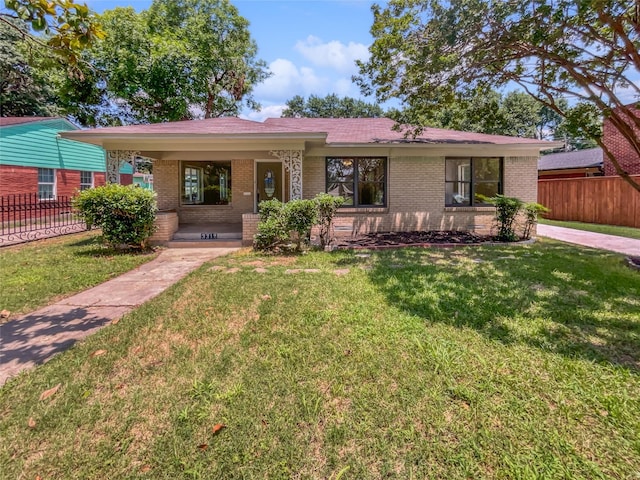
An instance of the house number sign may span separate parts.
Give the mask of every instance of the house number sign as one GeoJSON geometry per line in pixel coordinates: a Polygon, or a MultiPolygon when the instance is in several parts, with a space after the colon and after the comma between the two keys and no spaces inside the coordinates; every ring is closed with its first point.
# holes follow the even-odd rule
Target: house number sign
{"type": "Polygon", "coordinates": [[[201,233],[201,239],[204,240],[218,239],[218,234],[216,233],[201,233]]]}

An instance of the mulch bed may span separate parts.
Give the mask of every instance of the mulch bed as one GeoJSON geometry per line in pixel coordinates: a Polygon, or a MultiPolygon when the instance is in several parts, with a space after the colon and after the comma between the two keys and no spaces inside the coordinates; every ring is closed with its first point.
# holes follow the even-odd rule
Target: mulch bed
{"type": "Polygon", "coordinates": [[[448,246],[475,245],[494,242],[494,238],[489,235],[481,235],[471,232],[447,231],[414,231],[412,232],[385,232],[362,234],[355,237],[343,238],[336,239],[336,248],[341,249],[351,249],[355,248],[370,249],[393,248],[407,246],[448,246]]]}

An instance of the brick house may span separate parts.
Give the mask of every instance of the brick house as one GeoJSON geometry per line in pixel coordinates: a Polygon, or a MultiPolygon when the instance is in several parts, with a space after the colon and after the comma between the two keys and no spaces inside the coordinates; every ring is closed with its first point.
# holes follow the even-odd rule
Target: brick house
{"type": "MultiPolygon", "coordinates": [[[[627,140],[620,134],[618,130],[614,128],[609,119],[605,119],[603,126],[603,141],[606,147],[611,151],[622,167],[628,174],[635,175],[640,174],[640,158],[637,152],[635,152],[627,140]]],[[[605,154],[604,161],[604,171],[606,176],[610,176],[617,175],[614,167],[605,154]]],[[[631,111],[635,113],[635,116],[640,117],[640,109],[631,106],[631,111]]],[[[640,131],[634,127],[635,134],[640,138],[640,131]]]]}
{"type": "Polygon", "coordinates": [[[559,143],[528,139],[427,128],[415,139],[393,130],[394,121],[383,118],[324,119],[294,118],[273,118],[258,122],[229,117],[222,118],[62,132],[62,137],[101,146],[107,151],[108,181],[118,182],[117,167],[137,155],[153,159],[154,184],[159,208],[157,242],[180,238],[178,230],[192,232],[196,238],[219,238],[231,228],[245,244],[250,244],[256,227],[258,202],[274,197],[283,201],[300,198],[311,198],[322,191],[347,198],[336,220],[336,234],[348,235],[365,231],[456,230],[489,231],[495,209],[481,200],[499,193],[536,202],[538,157],[541,150],[559,147],[559,143]]]}
{"type": "MultiPolygon", "coordinates": [[[[58,196],[72,196],[76,191],[105,184],[105,153],[101,147],[75,142],[58,137],[60,132],[77,131],[78,127],[63,118],[39,117],[0,117],[0,196],[19,194],[37,194],[40,200],[49,200],[58,196]]],[[[130,164],[122,172],[122,181],[132,183],[133,170],[130,164]]]]}
{"type": "Polygon", "coordinates": [[[601,148],[583,149],[582,150],[549,154],[541,156],[538,163],[538,176],[540,180],[566,178],[573,178],[603,176],[603,152],[601,148]]]}

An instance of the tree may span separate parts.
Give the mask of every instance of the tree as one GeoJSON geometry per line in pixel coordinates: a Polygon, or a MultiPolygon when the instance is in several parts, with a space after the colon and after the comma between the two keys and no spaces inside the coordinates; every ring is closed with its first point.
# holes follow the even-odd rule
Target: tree
{"type": "Polygon", "coordinates": [[[5,0],[6,11],[0,12],[0,22],[16,31],[20,36],[33,44],[45,47],[67,66],[73,69],[77,66],[80,52],[100,39],[104,38],[104,33],[97,21],[94,13],[84,4],[78,4],[71,0],[5,0]],[[44,36],[37,35],[40,31],[44,36]]]}
{"type": "Polygon", "coordinates": [[[257,48],[249,33],[248,23],[227,0],[154,0],[149,10],[138,13],[132,8],[118,8],[104,12],[100,19],[107,34],[105,40],[85,53],[87,63],[91,65],[85,76],[87,80],[69,79],[63,89],[66,110],[88,125],[142,123],[182,120],[199,117],[208,118],[227,115],[238,115],[243,105],[256,109],[260,107],[251,94],[255,85],[265,79],[269,74],[263,61],[256,59],[257,48]]]}
{"type": "Polygon", "coordinates": [[[54,116],[57,112],[54,94],[44,70],[35,64],[34,54],[40,53],[41,48],[34,47],[35,52],[25,44],[19,30],[27,27],[14,19],[11,23],[19,27],[14,28],[6,23],[0,23],[0,116],[54,116]]]}
{"type": "Polygon", "coordinates": [[[361,100],[348,97],[339,97],[335,94],[331,94],[324,97],[320,97],[312,94],[307,101],[303,96],[297,95],[285,103],[287,107],[282,113],[282,117],[299,118],[303,117],[314,118],[364,118],[381,117],[385,115],[384,110],[378,105],[365,102],[361,100]]]}
{"type": "Polygon", "coordinates": [[[640,185],[625,172],[602,140],[601,124],[592,123],[594,116],[608,118],[640,157],[640,119],[632,114],[632,105],[627,105],[620,93],[624,88],[639,96],[640,88],[633,80],[640,70],[640,30],[638,4],[629,0],[536,0],[528,2],[480,0],[391,0],[386,7],[373,6],[374,22],[371,31],[374,37],[369,60],[360,64],[360,76],[355,79],[365,93],[374,93],[379,102],[398,97],[408,108],[408,116],[420,117],[440,100],[448,98],[455,92],[517,84],[529,95],[564,119],[571,131],[594,141],[602,148],[620,176],[640,192],[640,185]],[[560,98],[569,100],[569,104],[561,105],[560,98]]]}

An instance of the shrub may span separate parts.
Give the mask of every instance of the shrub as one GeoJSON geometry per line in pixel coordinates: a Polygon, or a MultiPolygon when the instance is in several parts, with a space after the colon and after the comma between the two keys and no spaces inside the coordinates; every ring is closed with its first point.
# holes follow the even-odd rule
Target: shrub
{"type": "Polygon", "coordinates": [[[331,242],[332,228],[333,219],[338,209],[345,201],[343,197],[330,195],[326,193],[316,195],[314,199],[317,207],[317,223],[319,226],[320,247],[323,248],[331,242]]]}
{"type": "Polygon", "coordinates": [[[88,226],[99,226],[102,230],[102,237],[107,244],[113,247],[119,247],[123,245],[144,248],[148,247],[148,241],[154,230],[154,223],[156,211],[155,194],[149,190],[116,184],[107,184],[107,185],[82,191],[73,199],[73,204],[88,226]]]}
{"type": "Polygon", "coordinates": [[[523,229],[523,239],[529,239],[533,228],[537,223],[539,215],[550,211],[547,207],[535,202],[531,202],[524,204],[522,208],[525,216],[525,223],[523,229]]]}
{"type": "Polygon", "coordinates": [[[518,240],[518,237],[515,231],[515,220],[523,204],[521,200],[513,197],[507,197],[502,195],[498,195],[488,200],[496,206],[496,216],[495,218],[498,230],[496,237],[497,240],[509,242],[518,240]]]}
{"type": "Polygon", "coordinates": [[[289,235],[283,211],[285,205],[276,199],[259,202],[259,211],[260,221],[257,228],[257,232],[254,238],[254,248],[257,250],[268,251],[275,250],[289,239],[289,235]]]}
{"type": "Polygon", "coordinates": [[[284,218],[288,232],[295,232],[296,250],[300,251],[302,243],[309,244],[311,230],[317,219],[317,204],[312,200],[306,200],[298,199],[286,203],[283,210],[284,218]]]}

